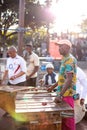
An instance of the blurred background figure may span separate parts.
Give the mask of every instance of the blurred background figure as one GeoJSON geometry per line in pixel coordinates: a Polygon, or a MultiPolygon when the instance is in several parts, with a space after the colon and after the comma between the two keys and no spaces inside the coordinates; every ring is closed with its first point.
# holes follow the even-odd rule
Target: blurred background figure
{"type": "Polygon", "coordinates": [[[28,53],[26,61],[27,61],[27,75],[26,80],[27,78],[26,84],[27,86],[31,86],[36,87],[37,74],[39,67],[39,59],[38,55],[33,52],[33,46],[31,42],[26,45],[26,50],[28,53]]]}
{"type": "Polygon", "coordinates": [[[77,77],[76,88],[76,92],[80,94],[80,104],[82,104],[83,105],[85,101],[87,93],[87,77],[85,73],[81,68],[77,67],[77,77]]]}
{"type": "Polygon", "coordinates": [[[76,52],[78,61],[81,61],[83,56],[82,51],[82,49],[80,43],[78,41],[76,48],[76,52]]]}
{"type": "MultiPolygon", "coordinates": [[[[46,65],[46,69],[47,73],[42,77],[44,78],[39,81],[41,84],[42,85],[46,87],[49,87],[57,82],[58,78],[58,75],[54,72],[54,68],[53,64],[50,63],[46,65]]],[[[56,91],[56,88],[53,90],[56,91]]]]}

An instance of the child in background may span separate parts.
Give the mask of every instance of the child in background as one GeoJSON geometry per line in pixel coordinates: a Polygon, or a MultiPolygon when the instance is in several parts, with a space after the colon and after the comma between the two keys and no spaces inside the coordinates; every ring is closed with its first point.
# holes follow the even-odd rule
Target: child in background
{"type": "MultiPolygon", "coordinates": [[[[54,72],[54,68],[53,64],[50,63],[46,65],[46,69],[47,73],[42,77],[44,78],[39,81],[42,85],[43,83],[43,86],[48,87],[49,87],[57,82],[58,78],[57,74],[54,72]]],[[[56,92],[56,87],[55,90],[56,92]]]]}

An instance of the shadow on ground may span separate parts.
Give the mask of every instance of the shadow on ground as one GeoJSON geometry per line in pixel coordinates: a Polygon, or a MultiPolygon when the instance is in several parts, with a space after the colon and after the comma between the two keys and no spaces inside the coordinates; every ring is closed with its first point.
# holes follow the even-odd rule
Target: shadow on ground
{"type": "Polygon", "coordinates": [[[0,130],[16,130],[15,123],[14,125],[14,120],[12,118],[8,117],[2,117],[0,120],[0,130]]]}
{"type": "Polygon", "coordinates": [[[76,130],[87,130],[87,120],[84,120],[84,119],[76,125],[76,130]]]}
{"type": "MultiPolygon", "coordinates": [[[[17,129],[16,127],[13,119],[9,117],[2,117],[0,120],[0,130],[25,130],[26,129],[27,130],[27,128],[23,128],[17,129]]],[[[76,125],[76,130],[87,130],[87,120],[84,119],[76,125]]],[[[29,129],[28,128],[28,130],[29,130],[29,129]]]]}

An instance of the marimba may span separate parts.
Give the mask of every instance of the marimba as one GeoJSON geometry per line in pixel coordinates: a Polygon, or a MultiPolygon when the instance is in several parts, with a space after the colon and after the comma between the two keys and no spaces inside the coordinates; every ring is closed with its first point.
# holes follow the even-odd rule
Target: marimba
{"type": "Polygon", "coordinates": [[[54,98],[56,97],[56,93],[53,92],[49,93],[44,89],[43,88],[41,89],[40,87],[40,89],[28,87],[27,86],[27,91],[22,89],[26,89],[26,86],[25,88],[23,87],[16,87],[12,88],[11,86],[11,91],[9,88],[9,91],[1,90],[0,93],[0,107],[9,113],[16,121],[17,128],[18,127],[24,127],[28,130],[49,130],[47,129],[54,130],[61,130],[61,127],[62,117],[67,117],[65,118],[72,117],[74,114],[73,109],[67,104],[65,102],[59,103],[58,104],[54,103],[54,98]],[[20,91],[21,89],[22,91],[20,91]]]}

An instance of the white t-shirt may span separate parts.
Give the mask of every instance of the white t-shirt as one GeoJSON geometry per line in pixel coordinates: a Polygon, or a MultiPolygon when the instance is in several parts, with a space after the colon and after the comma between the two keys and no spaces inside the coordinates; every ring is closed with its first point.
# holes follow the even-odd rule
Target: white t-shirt
{"type": "MultiPolygon", "coordinates": [[[[33,51],[32,54],[28,56],[27,63],[27,75],[29,76],[33,71],[35,67],[35,66],[39,66],[39,59],[38,55],[36,55],[33,51]]],[[[38,77],[37,76],[37,72],[31,77],[32,78],[38,77]]]]}
{"type": "MultiPolygon", "coordinates": [[[[10,77],[16,75],[20,72],[22,71],[26,73],[26,62],[25,61],[21,56],[17,55],[15,56],[17,57],[13,58],[9,57],[7,60],[6,70],[8,70],[8,78],[10,79],[10,77]]],[[[26,74],[23,75],[13,80],[10,80],[8,81],[12,84],[16,84],[26,81],[26,74]]]]}
{"type": "Polygon", "coordinates": [[[77,79],[76,88],[76,92],[80,94],[80,98],[84,98],[85,100],[87,93],[87,77],[83,70],[81,68],[77,67],[77,79]]]}

